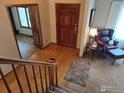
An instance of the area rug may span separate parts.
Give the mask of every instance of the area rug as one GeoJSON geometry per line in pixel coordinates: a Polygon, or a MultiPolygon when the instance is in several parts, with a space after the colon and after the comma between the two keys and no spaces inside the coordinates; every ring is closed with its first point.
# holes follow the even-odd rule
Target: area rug
{"type": "Polygon", "coordinates": [[[65,79],[74,83],[78,84],[82,86],[86,86],[86,85],[89,75],[90,66],[90,62],[87,61],[87,62],[82,61],[82,59],[78,59],[76,60],[75,60],[67,72],[65,76],[65,79]]]}

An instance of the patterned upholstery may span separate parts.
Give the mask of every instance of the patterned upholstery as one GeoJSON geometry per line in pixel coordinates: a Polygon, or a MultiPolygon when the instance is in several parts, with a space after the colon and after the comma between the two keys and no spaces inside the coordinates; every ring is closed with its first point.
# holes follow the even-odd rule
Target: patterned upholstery
{"type": "Polygon", "coordinates": [[[110,46],[109,41],[113,39],[112,38],[114,31],[113,29],[98,29],[98,36],[96,36],[96,40],[98,44],[99,45],[103,47],[104,51],[112,49],[114,49],[118,48],[118,43],[120,42],[114,41],[113,45],[111,45],[110,46]]]}
{"type": "Polygon", "coordinates": [[[107,43],[111,40],[112,40],[112,38],[114,31],[113,29],[98,29],[98,34],[99,38],[102,42],[107,43]]]}

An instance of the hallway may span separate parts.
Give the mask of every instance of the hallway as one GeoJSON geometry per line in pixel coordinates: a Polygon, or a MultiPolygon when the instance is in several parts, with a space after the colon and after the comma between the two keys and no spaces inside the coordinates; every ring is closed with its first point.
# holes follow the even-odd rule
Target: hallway
{"type": "MultiPolygon", "coordinates": [[[[59,84],[64,84],[67,82],[64,79],[64,77],[68,69],[72,63],[74,59],[80,58],[78,56],[79,52],[78,49],[71,48],[67,47],[59,46],[55,44],[50,44],[49,46],[42,50],[38,50],[33,56],[28,59],[33,60],[44,61],[48,61],[49,58],[52,57],[57,59],[58,61],[58,78],[59,84]]],[[[13,93],[19,93],[19,88],[17,87],[17,83],[13,72],[9,73],[6,77],[7,80],[13,93]]],[[[24,72],[24,70],[23,66],[21,66],[17,68],[17,73],[18,71],[19,78],[22,82],[23,88],[25,92],[25,93],[29,93],[29,92],[26,80],[24,79],[26,79],[23,70],[24,72]]],[[[33,80],[31,79],[33,79],[32,74],[31,75],[32,70],[30,66],[27,67],[28,74],[30,77],[33,91],[35,91],[35,85],[33,80]]],[[[0,82],[0,89],[1,93],[7,93],[6,89],[1,79],[0,82]]],[[[37,72],[37,77],[39,77],[39,73],[37,72]]],[[[35,67],[35,71],[37,71],[37,67],[36,69],[35,67]]]]}

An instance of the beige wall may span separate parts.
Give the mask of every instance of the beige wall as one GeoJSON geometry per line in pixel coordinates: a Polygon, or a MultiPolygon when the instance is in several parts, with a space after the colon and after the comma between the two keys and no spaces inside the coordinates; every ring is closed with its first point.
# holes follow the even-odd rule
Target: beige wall
{"type": "Polygon", "coordinates": [[[7,13],[6,7],[5,7],[6,5],[15,4],[28,4],[37,3],[39,6],[40,12],[39,10],[40,14],[40,18],[42,31],[43,37],[43,43],[45,47],[50,41],[50,34],[49,19],[49,13],[48,0],[1,0],[0,3],[0,56],[5,56],[19,58],[19,54],[17,49],[14,37],[12,31],[12,27],[11,27],[7,13]]]}
{"type": "MultiPolygon", "coordinates": [[[[14,36],[10,22],[8,16],[6,8],[6,5],[15,4],[28,4],[37,3],[39,5],[39,9],[41,25],[42,30],[43,44],[45,46],[50,43],[50,34],[49,19],[49,11],[48,0],[1,0],[0,3],[0,56],[4,56],[16,58],[20,58],[19,55],[18,51],[14,37],[14,36]]],[[[7,65],[0,65],[4,71],[5,74],[11,71],[11,66],[7,65]]]]}
{"type": "Polygon", "coordinates": [[[88,36],[90,35],[88,35],[90,27],[89,26],[90,12],[93,7],[94,9],[95,4],[95,0],[87,0],[85,3],[85,8],[84,17],[83,26],[81,38],[81,40],[80,44],[81,42],[80,47],[80,51],[79,55],[81,58],[84,52],[84,50],[86,46],[88,40],[88,36]]]}
{"type": "Polygon", "coordinates": [[[79,26],[78,33],[77,44],[77,48],[81,47],[80,46],[81,38],[82,29],[83,21],[84,12],[85,0],[49,0],[50,14],[50,27],[51,31],[50,29],[51,33],[51,42],[57,43],[56,42],[56,16],[55,12],[56,14],[55,9],[55,3],[76,3],[81,4],[80,11],[79,26]]]}

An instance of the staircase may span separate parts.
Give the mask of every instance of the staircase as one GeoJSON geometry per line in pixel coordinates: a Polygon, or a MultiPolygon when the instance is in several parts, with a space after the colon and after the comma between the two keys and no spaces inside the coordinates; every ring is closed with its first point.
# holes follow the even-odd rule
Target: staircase
{"type": "Polygon", "coordinates": [[[59,87],[54,87],[54,89],[53,90],[49,90],[48,93],[75,93],[77,92],[73,91],[70,89],[63,86],[57,86],[59,87]]]}
{"type": "MultiPolygon", "coordinates": [[[[18,74],[18,72],[17,68],[21,68],[20,67],[24,69],[23,72],[26,78],[27,86],[26,85],[25,87],[27,87],[28,93],[75,93],[77,92],[73,91],[70,89],[63,86],[58,85],[57,68],[57,62],[54,58],[50,58],[48,62],[33,61],[17,59],[10,58],[4,57],[0,57],[0,64],[7,65],[11,66],[12,70],[11,72],[14,74],[17,84],[16,84],[19,89],[19,93],[27,93],[24,90],[24,86],[23,87],[22,80],[20,78],[20,74],[18,74]],[[32,73],[31,74],[28,72],[29,70],[30,67],[30,73],[32,69],[32,73]],[[35,86],[34,88],[36,89],[32,89],[32,85],[35,86]],[[33,85],[32,81],[34,81],[34,85],[33,85]],[[32,78],[30,75],[32,74],[32,78]],[[39,77],[40,79],[37,78],[39,77]]],[[[6,78],[6,76],[4,72],[4,71],[0,65],[0,72],[0,73],[2,81],[3,81],[7,91],[7,93],[13,93],[11,86],[8,82],[6,78]]]]}

